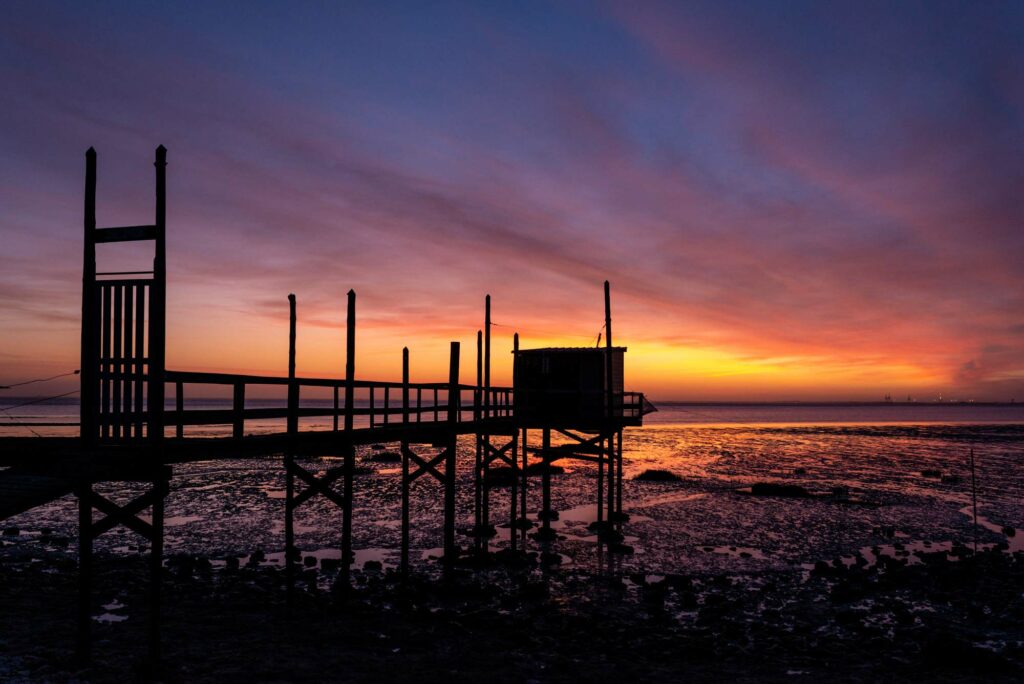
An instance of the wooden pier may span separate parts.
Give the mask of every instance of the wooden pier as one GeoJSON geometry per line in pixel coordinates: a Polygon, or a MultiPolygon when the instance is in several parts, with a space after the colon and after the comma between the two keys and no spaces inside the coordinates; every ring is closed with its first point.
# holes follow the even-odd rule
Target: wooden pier
{"type": "MultiPolygon", "coordinates": [[[[96,228],[96,153],[91,148],[86,154],[80,393],[80,434],[78,438],[0,438],[0,494],[0,520],[73,493],[79,501],[79,655],[88,660],[91,644],[93,539],[122,524],[151,543],[150,659],[158,662],[164,503],[175,462],[281,454],[286,475],[284,548],[289,591],[294,591],[296,566],[294,511],[314,497],[323,496],[342,510],[340,587],[347,587],[353,554],[352,511],[358,492],[355,485],[356,446],[381,443],[397,443],[401,456],[401,573],[409,573],[410,485],[423,476],[436,481],[443,495],[443,564],[449,570],[462,552],[456,541],[456,452],[458,436],[474,435],[474,553],[486,553],[493,534],[489,476],[496,465],[512,473],[508,523],[518,531],[535,526],[527,516],[529,431],[540,431],[541,488],[540,529],[533,535],[541,544],[553,541],[550,464],[565,458],[595,462],[599,474],[596,494],[599,539],[613,549],[622,521],[622,430],[639,424],[651,408],[641,394],[621,390],[621,347],[612,347],[610,288],[605,282],[605,347],[583,349],[524,350],[514,335],[515,387],[491,385],[491,299],[485,298],[484,329],[477,334],[475,383],[461,382],[459,342],[451,342],[448,378],[443,382],[410,382],[409,349],[402,349],[402,381],[358,380],[356,366],[356,292],[348,292],[345,378],[313,378],[296,376],[296,297],[290,294],[288,374],[282,377],[176,371],[165,367],[166,313],[166,149],[156,150],[156,211],[153,225],[96,228]],[[144,271],[97,273],[96,251],[99,244],[149,240],[154,246],[152,267],[144,271]],[[542,368],[564,360],[592,385],[566,387],[529,375],[532,359],[561,354],[542,368]],[[230,409],[186,409],[187,392],[201,386],[231,387],[232,404],[230,409]],[[119,504],[95,492],[99,482],[146,482],[149,488],[131,502],[119,504]],[[246,399],[269,387],[285,387],[288,396],[280,407],[247,408],[246,399]],[[342,464],[320,475],[304,468],[297,456],[340,455],[342,464]],[[269,434],[246,434],[247,421],[283,419],[285,430],[269,434]],[[191,426],[230,425],[230,437],[200,437],[188,434],[191,426]],[[333,396],[330,407],[302,407],[303,393],[313,390],[333,396]],[[328,418],[331,429],[299,430],[301,418],[328,418]],[[553,431],[568,439],[566,444],[552,446],[553,431]],[[174,409],[165,409],[165,396],[174,393],[174,409]]],[[[510,547],[517,551],[518,534],[511,534],[510,547]]]]}

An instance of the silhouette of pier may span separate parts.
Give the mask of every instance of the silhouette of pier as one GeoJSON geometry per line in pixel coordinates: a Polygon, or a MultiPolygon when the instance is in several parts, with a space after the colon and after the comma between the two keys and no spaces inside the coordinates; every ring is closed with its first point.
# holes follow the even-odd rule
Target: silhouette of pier
{"type": "MultiPolygon", "coordinates": [[[[514,337],[514,387],[491,385],[491,299],[485,298],[484,329],[477,333],[475,383],[460,379],[460,343],[451,341],[448,378],[441,382],[411,382],[409,349],[402,349],[402,381],[371,381],[356,377],[356,292],[348,292],[344,378],[305,378],[296,375],[296,297],[289,294],[288,373],[283,377],[181,371],[166,368],[166,148],[156,148],[156,217],[151,225],[98,228],[96,222],[96,152],[86,152],[80,384],[80,437],[0,439],[0,462],[11,467],[0,473],[0,520],[73,493],[79,502],[79,548],[78,653],[89,658],[94,539],[121,524],[139,534],[151,544],[150,659],[158,662],[165,499],[175,463],[218,458],[281,454],[286,477],[284,545],[288,592],[294,591],[296,566],[294,511],[314,497],[322,496],[342,510],[340,586],[348,587],[353,556],[353,501],[359,496],[354,482],[357,445],[397,443],[401,456],[401,573],[410,572],[410,484],[421,478],[435,480],[443,496],[443,565],[449,570],[463,551],[456,542],[456,452],[458,436],[474,436],[474,553],[485,553],[495,532],[490,505],[490,478],[496,465],[511,473],[508,522],[514,531],[540,526],[534,537],[544,544],[553,540],[550,465],[560,459],[580,459],[597,464],[598,539],[613,544],[622,521],[622,434],[624,427],[641,425],[644,414],[652,409],[640,393],[623,391],[623,347],[613,347],[609,283],[605,282],[605,346],[588,348],[520,349],[518,333],[514,337]],[[96,251],[103,244],[140,241],[153,243],[152,267],[144,271],[97,272],[96,251]],[[231,387],[230,409],[188,409],[185,401],[190,391],[209,386],[231,387]],[[527,517],[529,453],[541,459],[541,505],[537,523],[527,517]],[[117,502],[94,491],[96,484],[115,482],[147,483],[147,490],[129,502],[117,502]],[[286,389],[287,397],[279,407],[247,407],[246,399],[274,387],[286,389]],[[340,455],[340,465],[321,474],[305,468],[298,456],[340,455]],[[248,421],[285,420],[282,432],[252,435],[246,431],[248,421]],[[190,427],[230,424],[230,437],[190,436],[190,427]],[[303,395],[312,391],[334,398],[329,407],[302,406],[303,395]],[[330,429],[300,430],[301,419],[329,419],[330,429]],[[529,447],[528,432],[540,431],[540,446],[529,447]],[[553,447],[553,431],[568,441],[553,447]],[[173,391],[174,409],[165,408],[166,397],[173,391]]],[[[508,541],[513,552],[522,542],[514,532],[508,541]]]]}

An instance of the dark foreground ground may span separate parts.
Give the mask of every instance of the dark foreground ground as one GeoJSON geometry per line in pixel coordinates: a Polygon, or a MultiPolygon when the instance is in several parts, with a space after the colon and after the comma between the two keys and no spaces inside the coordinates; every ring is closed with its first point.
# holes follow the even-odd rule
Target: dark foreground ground
{"type": "MultiPolygon", "coordinates": [[[[164,663],[158,678],[167,681],[518,681],[791,681],[1020,680],[1024,675],[1024,554],[990,550],[973,557],[968,549],[955,546],[950,559],[945,552],[920,555],[924,562],[907,566],[899,557],[872,567],[819,565],[816,570],[704,576],[615,576],[541,567],[532,559],[493,558],[483,570],[460,569],[450,582],[420,577],[405,585],[372,565],[354,574],[357,587],[346,596],[325,587],[321,570],[307,571],[289,609],[281,570],[265,564],[213,570],[206,559],[184,556],[169,559],[165,582],[164,663]]],[[[65,554],[31,558],[5,555],[0,566],[0,681],[121,681],[150,678],[145,666],[146,556],[97,558],[96,605],[108,611],[94,626],[95,662],[90,669],[77,668],[72,657],[76,566],[65,554]]]]}

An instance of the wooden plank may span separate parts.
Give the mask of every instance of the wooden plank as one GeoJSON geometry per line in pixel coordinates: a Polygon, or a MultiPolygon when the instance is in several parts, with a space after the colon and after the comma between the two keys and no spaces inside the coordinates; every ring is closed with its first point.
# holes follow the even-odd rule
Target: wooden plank
{"type": "Polygon", "coordinates": [[[154,240],[157,236],[157,227],[154,225],[141,225],[139,226],[131,226],[99,228],[94,231],[94,241],[97,243],[107,243],[131,241],[144,240],[154,240]]]}

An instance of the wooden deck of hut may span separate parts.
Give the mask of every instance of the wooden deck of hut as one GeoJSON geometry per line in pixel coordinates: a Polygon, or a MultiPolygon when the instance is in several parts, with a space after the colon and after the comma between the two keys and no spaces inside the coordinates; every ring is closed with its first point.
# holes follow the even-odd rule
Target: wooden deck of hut
{"type": "MultiPolygon", "coordinates": [[[[512,471],[509,522],[517,530],[535,525],[527,517],[528,431],[540,430],[542,446],[531,449],[542,461],[539,541],[553,540],[550,463],[568,457],[596,462],[599,475],[596,497],[601,532],[622,521],[622,429],[640,424],[649,407],[642,394],[622,391],[622,348],[612,346],[609,285],[605,282],[605,348],[522,350],[516,333],[514,387],[491,386],[491,301],[486,297],[484,330],[477,333],[477,376],[474,384],[460,382],[460,344],[452,341],[446,382],[410,382],[409,349],[402,350],[403,374],[400,382],[358,380],[356,373],[356,293],[348,292],[345,378],[312,378],[296,376],[296,298],[290,294],[288,375],[281,377],[177,371],[165,367],[166,313],[165,187],[166,149],[156,150],[156,211],[153,225],[96,228],[96,154],[91,148],[86,155],[79,438],[0,438],[0,510],[0,520],[73,493],[79,503],[79,654],[89,658],[92,590],[93,539],[120,524],[138,533],[151,543],[150,658],[159,660],[160,585],[164,528],[164,502],[175,463],[219,458],[282,454],[285,473],[285,565],[290,592],[294,586],[296,558],[294,510],[315,496],[323,496],[342,510],[340,584],[348,586],[352,552],[355,447],[368,444],[397,443],[401,454],[401,572],[409,572],[410,484],[423,476],[435,479],[443,491],[443,562],[449,568],[461,551],[456,542],[456,441],[460,435],[474,435],[474,551],[485,552],[493,530],[488,477],[495,464],[512,471]],[[142,271],[97,273],[96,252],[98,244],[148,240],[155,246],[152,268],[142,271]],[[186,390],[199,386],[231,387],[231,409],[186,409],[186,390]],[[100,482],[146,482],[149,489],[128,503],[117,503],[94,490],[100,482]],[[571,388],[543,378],[550,361],[540,361],[556,353],[578,369],[579,386],[571,388]],[[268,387],[286,388],[287,401],[275,408],[248,408],[245,399],[268,387]],[[341,465],[320,475],[304,468],[298,455],[341,455],[341,465]],[[284,432],[256,435],[246,434],[246,421],[284,419],[284,432]],[[329,408],[302,407],[303,391],[328,391],[334,400],[329,408]],[[189,436],[190,426],[231,425],[230,437],[189,436]],[[330,430],[299,430],[301,418],[329,418],[330,430]],[[173,389],[175,409],[164,408],[168,389],[173,389]],[[567,444],[552,446],[552,432],[567,438],[567,444]]],[[[517,534],[510,535],[510,546],[516,549],[517,534]]]]}

